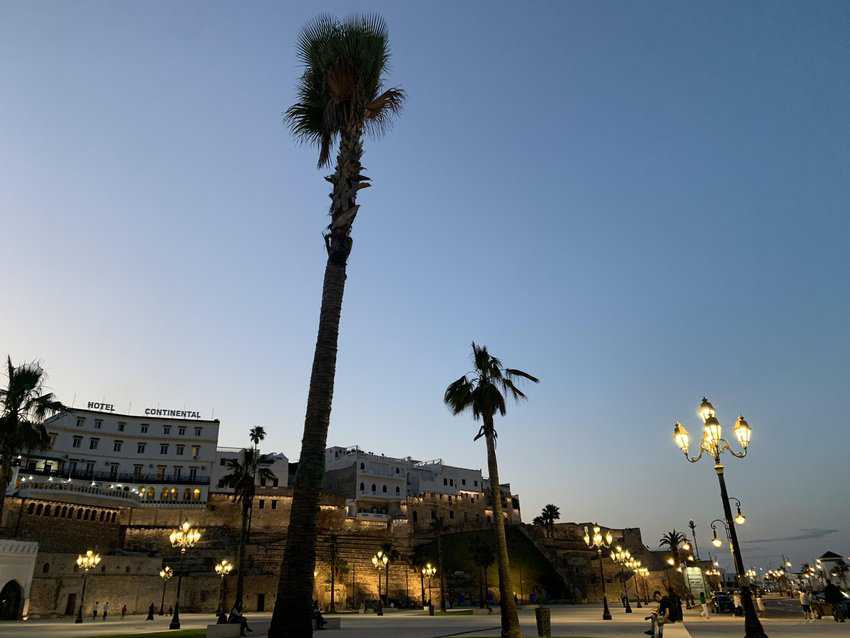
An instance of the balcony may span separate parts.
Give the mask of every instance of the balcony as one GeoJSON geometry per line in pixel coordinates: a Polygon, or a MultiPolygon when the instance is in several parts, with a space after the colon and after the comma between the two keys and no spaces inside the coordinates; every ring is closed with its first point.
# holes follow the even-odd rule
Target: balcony
{"type": "Polygon", "coordinates": [[[209,476],[198,476],[194,478],[184,475],[177,477],[167,474],[159,477],[155,474],[140,474],[88,471],[78,468],[72,471],[61,471],[28,470],[20,468],[20,476],[47,477],[52,477],[56,480],[64,480],[69,479],[92,481],[103,483],[122,483],[155,485],[159,484],[178,485],[209,485],[210,481],[209,476]]]}

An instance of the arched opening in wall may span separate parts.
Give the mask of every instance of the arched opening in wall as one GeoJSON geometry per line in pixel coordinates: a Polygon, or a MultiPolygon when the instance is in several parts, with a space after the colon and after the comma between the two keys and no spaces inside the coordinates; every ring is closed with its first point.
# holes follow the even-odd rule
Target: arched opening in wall
{"type": "Polygon", "coordinates": [[[192,493],[192,500],[197,501],[199,501],[201,497],[201,491],[199,488],[195,488],[192,493]]]}
{"type": "Polygon", "coordinates": [[[117,518],[117,513],[115,512],[114,511],[111,515],[111,522],[115,523],[117,518]]]}
{"type": "Polygon", "coordinates": [[[32,514],[33,514],[35,509],[35,505],[34,503],[30,503],[27,509],[27,513],[31,515],[32,514]]]}
{"type": "Polygon", "coordinates": [[[188,488],[184,488],[183,496],[183,500],[186,501],[190,501],[191,499],[191,488],[186,487],[188,488]]]}
{"type": "Polygon", "coordinates": [[[49,563],[44,563],[42,567],[42,573],[45,574],[49,573],[50,567],[49,563]]]}
{"type": "Polygon", "coordinates": [[[54,510],[53,513],[54,517],[59,517],[61,514],[61,508],[59,505],[55,505],[57,506],[54,506],[54,510]]]}
{"type": "Polygon", "coordinates": [[[66,518],[68,513],[68,508],[67,506],[63,506],[62,508],[61,515],[64,518],[66,518]]]}
{"type": "Polygon", "coordinates": [[[49,504],[45,505],[44,514],[46,516],[50,516],[51,512],[51,506],[52,505],[49,504]]]}
{"type": "Polygon", "coordinates": [[[43,506],[42,504],[38,504],[36,508],[35,513],[37,515],[41,515],[43,510],[43,506]]]}
{"type": "Polygon", "coordinates": [[[23,591],[19,583],[14,580],[9,580],[0,591],[0,620],[17,620],[21,613],[23,601],[23,591]]]}
{"type": "Polygon", "coordinates": [[[106,513],[103,511],[101,511],[99,515],[99,521],[103,523],[104,519],[106,513]]]}
{"type": "Polygon", "coordinates": [[[89,520],[89,516],[90,512],[87,508],[83,511],[83,515],[82,520],[86,521],[89,520]]]}

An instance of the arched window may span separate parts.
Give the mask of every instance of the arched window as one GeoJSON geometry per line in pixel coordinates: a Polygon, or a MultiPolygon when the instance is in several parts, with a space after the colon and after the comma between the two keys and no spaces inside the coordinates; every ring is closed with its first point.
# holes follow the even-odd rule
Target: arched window
{"type": "Polygon", "coordinates": [[[387,493],[387,486],[384,484],[382,487],[382,491],[383,493],[387,493]]]}
{"type": "Polygon", "coordinates": [[[376,486],[377,485],[373,483],[371,486],[371,489],[372,493],[376,493],[377,490],[376,486]]]}
{"type": "Polygon", "coordinates": [[[364,492],[365,490],[365,484],[362,482],[361,482],[359,487],[361,492],[364,492]]]}
{"type": "Polygon", "coordinates": [[[37,515],[41,515],[43,510],[43,506],[42,504],[38,504],[36,508],[35,513],[37,515]]]}
{"type": "Polygon", "coordinates": [[[398,486],[396,486],[395,491],[396,495],[400,495],[400,487],[398,486]]]}
{"type": "Polygon", "coordinates": [[[360,465],[360,470],[365,470],[365,464],[361,462],[360,465]]]}
{"type": "Polygon", "coordinates": [[[79,521],[82,518],[83,512],[82,508],[77,508],[76,513],[76,517],[79,521]]]}
{"type": "Polygon", "coordinates": [[[30,503],[27,509],[27,513],[29,514],[33,514],[35,509],[35,505],[34,503],[30,503]]]}
{"type": "Polygon", "coordinates": [[[49,571],[50,567],[49,563],[44,563],[42,567],[42,573],[47,574],[49,571]]]}
{"type": "Polygon", "coordinates": [[[89,509],[85,509],[83,515],[83,520],[89,520],[90,515],[90,511],[89,509]]]}
{"type": "Polygon", "coordinates": [[[49,504],[45,505],[44,514],[46,516],[50,516],[51,512],[51,506],[52,505],[49,504]]]}
{"type": "Polygon", "coordinates": [[[116,521],[117,517],[117,513],[115,512],[113,512],[111,516],[111,520],[114,524],[116,521]]]}
{"type": "Polygon", "coordinates": [[[395,473],[398,474],[400,473],[400,470],[397,466],[395,469],[395,473]]]}
{"type": "Polygon", "coordinates": [[[54,508],[53,513],[54,517],[59,517],[61,514],[61,507],[58,505],[57,504],[54,508]]]}
{"type": "Polygon", "coordinates": [[[105,511],[101,511],[99,517],[99,521],[103,523],[104,519],[106,513],[105,511]]]}
{"type": "Polygon", "coordinates": [[[67,506],[63,506],[61,514],[62,517],[65,518],[67,517],[68,510],[67,506]]]}

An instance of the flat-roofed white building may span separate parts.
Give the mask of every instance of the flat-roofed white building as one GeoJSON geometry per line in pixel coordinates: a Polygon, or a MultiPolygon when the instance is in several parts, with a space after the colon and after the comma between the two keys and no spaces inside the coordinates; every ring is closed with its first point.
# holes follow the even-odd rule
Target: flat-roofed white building
{"type": "MultiPolygon", "coordinates": [[[[217,458],[212,470],[210,491],[218,493],[233,493],[233,488],[224,486],[223,477],[229,473],[228,460],[240,459],[240,455],[243,448],[218,446],[216,454],[217,458]]],[[[260,487],[286,487],[288,483],[289,462],[287,457],[281,452],[264,452],[260,454],[265,454],[270,458],[271,462],[263,465],[274,474],[275,478],[270,481],[266,481],[258,477],[255,484],[260,487]]]]}
{"type": "Polygon", "coordinates": [[[46,420],[45,426],[50,438],[49,448],[21,459],[17,481],[51,481],[76,482],[102,488],[131,492],[143,501],[168,502],[205,502],[209,491],[210,477],[217,458],[216,453],[220,421],[195,418],[197,413],[184,411],[148,409],[143,416],[88,409],[71,408],[46,420]]]}

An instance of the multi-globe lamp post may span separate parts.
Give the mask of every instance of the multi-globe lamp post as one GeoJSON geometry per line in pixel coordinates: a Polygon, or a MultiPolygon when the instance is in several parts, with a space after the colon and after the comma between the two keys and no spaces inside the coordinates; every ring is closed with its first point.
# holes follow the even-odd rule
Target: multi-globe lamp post
{"type": "Polygon", "coordinates": [[[431,588],[432,578],[437,572],[437,568],[429,563],[428,563],[422,568],[421,572],[423,576],[427,577],[428,581],[428,602],[429,610],[432,606],[432,592],[431,588]]]}
{"type": "Polygon", "coordinates": [[[224,613],[224,590],[225,578],[234,569],[234,565],[227,559],[223,559],[214,566],[215,573],[220,576],[220,583],[219,602],[217,615],[224,613]]]}
{"type": "Polygon", "coordinates": [[[704,397],[698,408],[698,413],[703,423],[703,434],[696,457],[689,456],[690,437],[685,427],[679,421],[674,424],[673,438],[675,442],[689,462],[696,463],[706,454],[714,463],[714,468],[718,479],[727,527],[732,548],[733,560],[741,591],[742,604],[744,608],[746,638],[766,638],[766,634],[757,616],[738,541],[724,475],[724,466],[721,462],[721,453],[728,452],[736,458],[744,458],[747,454],[751,439],[751,428],[742,415],[736,419],[733,431],[741,451],[736,451],[723,437],[722,426],[716,417],[714,406],[704,397]]]}
{"type": "Polygon", "coordinates": [[[177,529],[170,534],[169,539],[172,547],[179,549],[180,557],[176,597],[172,619],[169,628],[172,629],[180,629],[179,606],[183,571],[182,567],[183,559],[187,551],[195,546],[201,538],[201,532],[197,528],[193,528],[187,520],[177,529]]]}
{"type": "Polygon", "coordinates": [[[597,551],[600,567],[600,576],[602,584],[603,600],[603,620],[612,620],[612,618],[608,604],[606,586],[603,565],[603,551],[610,548],[614,538],[609,530],[604,535],[598,525],[594,525],[592,530],[593,532],[592,537],[585,525],[583,540],[588,547],[597,551]]]}
{"type": "Polygon", "coordinates": [[[163,582],[163,587],[161,599],[161,605],[159,611],[160,616],[164,615],[164,602],[166,591],[167,582],[173,577],[173,572],[172,568],[168,566],[165,566],[160,570],[159,575],[163,582]]]}
{"type": "Polygon", "coordinates": [[[92,550],[87,550],[85,554],[78,555],[76,562],[77,567],[83,572],[83,579],[80,603],[77,615],[75,619],[75,623],[83,623],[83,608],[87,582],[87,576],[88,572],[95,568],[101,561],[101,556],[92,550]]]}
{"type": "Polygon", "coordinates": [[[627,579],[625,572],[627,569],[627,564],[631,559],[631,553],[618,545],[611,553],[611,558],[620,568],[620,577],[623,588],[624,599],[623,602],[625,613],[633,613],[630,603],[628,593],[627,579]]]}
{"type": "Polygon", "coordinates": [[[381,583],[381,579],[382,571],[385,571],[389,562],[389,558],[386,553],[380,550],[371,558],[372,565],[377,570],[378,590],[378,597],[379,603],[377,615],[383,615],[383,603],[381,583]]]}
{"type": "Polygon", "coordinates": [[[642,609],[640,590],[638,578],[642,569],[642,561],[632,558],[627,561],[626,566],[632,573],[632,577],[635,585],[635,595],[637,607],[642,609]]]}

